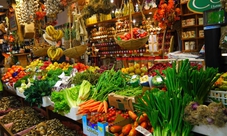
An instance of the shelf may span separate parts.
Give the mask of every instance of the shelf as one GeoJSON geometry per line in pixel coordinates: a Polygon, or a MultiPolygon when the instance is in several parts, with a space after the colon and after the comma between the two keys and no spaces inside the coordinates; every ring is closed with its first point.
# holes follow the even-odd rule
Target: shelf
{"type": "Polygon", "coordinates": [[[204,39],[204,37],[192,37],[188,38],[182,38],[182,41],[191,40],[204,39]]]}
{"type": "Polygon", "coordinates": [[[185,28],[198,27],[203,27],[203,25],[190,25],[188,26],[184,26],[181,28],[185,28]]]}
{"type": "Polygon", "coordinates": [[[195,13],[189,13],[181,15],[182,16],[193,16],[198,14],[195,13]]]}
{"type": "MultiPolygon", "coordinates": [[[[92,27],[97,26],[102,24],[106,24],[109,23],[107,24],[118,22],[116,21],[122,20],[129,19],[129,15],[125,16],[119,18],[116,18],[108,20],[102,21],[103,22],[99,22],[92,24],[86,25],[86,27],[92,27]]],[[[152,12],[152,16],[153,14],[156,10],[158,8],[153,8],[149,10],[145,10],[143,11],[144,15],[147,15],[152,12]]],[[[136,17],[141,16],[141,12],[136,12],[132,14],[132,17],[136,17]]]]}

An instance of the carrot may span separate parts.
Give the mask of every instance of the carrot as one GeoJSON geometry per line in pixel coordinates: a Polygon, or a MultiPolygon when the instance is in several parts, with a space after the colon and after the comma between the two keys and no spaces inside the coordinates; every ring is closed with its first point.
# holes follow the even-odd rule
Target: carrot
{"type": "Polygon", "coordinates": [[[90,111],[86,109],[87,110],[79,110],[77,113],[77,115],[84,114],[88,113],[90,111]]]}
{"type": "Polygon", "coordinates": [[[89,100],[84,102],[80,104],[79,103],[79,107],[80,107],[87,104],[94,102],[96,100],[91,99],[89,100]]]}
{"type": "Polygon", "coordinates": [[[85,108],[86,106],[86,108],[95,106],[101,103],[99,102],[101,101],[96,101],[82,106],[81,107],[81,108],[85,108]]]}
{"type": "Polygon", "coordinates": [[[97,111],[98,107],[100,106],[99,105],[89,108],[90,110],[95,111],[93,110],[97,111]]]}
{"type": "Polygon", "coordinates": [[[97,112],[101,112],[101,108],[103,107],[103,103],[100,103],[99,108],[98,106],[97,112]]]}
{"type": "Polygon", "coordinates": [[[104,109],[105,113],[107,113],[108,108],[108,104],[105,100],[103,101],[104,109]]]}

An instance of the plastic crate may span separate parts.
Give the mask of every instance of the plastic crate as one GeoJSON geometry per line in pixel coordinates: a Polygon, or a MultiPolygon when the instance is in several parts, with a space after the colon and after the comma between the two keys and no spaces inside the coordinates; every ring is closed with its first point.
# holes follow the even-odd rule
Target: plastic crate
{"type": "Polygon", "coordinates": [[[227,105],[227,91],[219,91],[211,90],[210,93],[209,97],[208,95],[208,100],[211,101],[212,101],[212,99],[222,102],[224,105],[227,105]]]}

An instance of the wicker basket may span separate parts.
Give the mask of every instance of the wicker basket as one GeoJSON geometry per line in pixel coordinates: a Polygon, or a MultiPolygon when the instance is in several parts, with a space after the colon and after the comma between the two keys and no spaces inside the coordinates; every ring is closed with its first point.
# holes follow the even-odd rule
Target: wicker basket
{"type": "MultiPolygon", "coordinates": [[[[80,41],[75,40],[77,39],[73,39],[71,45],[71,47],[79,46],[81,44],[80,41]]],[[[65,40],[64,43],[64,47],[67,49],[71,48],[70,47],[70,42],[72,41],[68,40],[65,40]]]]}
{"type": "Polygon", "coordinates": [[[87,49],[87,45],[79,45],[81,46],[77,46],[72,48],[67,49],[64,51],[64,55],[70,58],[78,58],[83,55],[86,51],[87,49]]]}
{"type": "Polygon", "coordinates": [[[116,34],[114,38],[116,43],[122,48],[125,49],[131,50],[135,50],[140,48],[144,46],[148,40],[149,36],[148,34],[146,37],[145,37],[137,39],[123,40],[118,40],[117,37],[118,35],[122,35],[124,33],[120,33],[116,34]]]}
{"type": "Polygon", "coordinates": [[[34,56],[38,57],[42,57],[47,55],[47,51],[49,47],[45,47],[43,48],[39,48],[35,50],[33,50],[33,52],[34,56]]]}

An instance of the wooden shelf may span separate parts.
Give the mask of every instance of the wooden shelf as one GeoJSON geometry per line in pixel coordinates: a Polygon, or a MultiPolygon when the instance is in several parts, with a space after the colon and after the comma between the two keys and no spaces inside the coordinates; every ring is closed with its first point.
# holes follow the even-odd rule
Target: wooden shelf
{"type": "Polygon", "coordinates": [[[182,16],[193,16],[198,14],[195,13],[189,13],[185,14],[180,15],[182,16]]]}
{"type": "Polygon", "coordinates": [[[191,40],[204,39],[204,37],[192,37],[188,38],[182,38],[182,41],[191,40]]]}
{"type": "Polygon", "coordinates": [[[181,12],[182,10],[181,20],[193,19],[194,21],[194,25],[182,26],[181,29],[182,32],[188,32],[193,31],[193,33],[195,37],[191,37],[185,38],[181,37],[182,45],[182,51],[185,52],[198,52],[204,42],[204,37],[198,37],[201,35],[199,35],[200,30],[203,30],[204,25],[199,24],[199,18],[201,18],[204,16],[201,14],[195,13],[189,10],[187,6],[188,1],[187,1],[180,3],[181,12]],[[194,50],[185,50],[185,43],[187,42],[191,42],[189,41],[194,41],[195,45],[195,46],[194,50]]]}
{"type": "Polygon", "coordinates": [[[181,28],[185,28],[198,27],[203,27],[203,25],[190,25],[188,26],[184,26],[181,28]]]}

